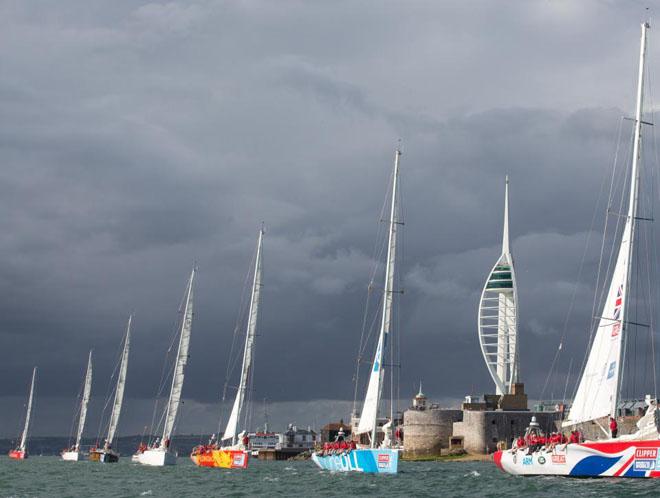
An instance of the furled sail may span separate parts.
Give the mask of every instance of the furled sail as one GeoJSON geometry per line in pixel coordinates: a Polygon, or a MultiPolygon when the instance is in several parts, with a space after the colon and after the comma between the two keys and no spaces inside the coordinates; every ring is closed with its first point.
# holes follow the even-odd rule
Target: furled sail
{"type": "Polygon", "coordinates": [[[567,419],[562,425],[566,426],[593,420],[610,415],[614,417],[617,409],[621,377],[622,345],[625,338],[627,309],[630,285],[631,263],[635,233],[635,222],[637,215],[639,184],[639,167],[643,98],[644,67],[646,47],[646,30],[648,26],[645,22],[642,27],[634,136],[628,213],[622,236],[619,250],[605,304],[601,314],[586,364],[567,419]]]}
{"type": "Polygon", "coordinates": [[[382,388],[383,374],[384,370],[383,365],[384,352],[386,348],[391,326],[392,300],[396,251],[396,239],[398,222],[397,197],[397,190],[399,171],[399,161],[401,153],[398,149],[395,154],[395,162],[392,186],[387,257],[385,271],[385,283],[384,288],[380,332],[372,366],[368,387],[356,434],[372,432],[371,441],[372,448],[376,446],[376,431],[378,411],[382,388]]]}
{"type": "Polygon", "coordinates": [[[184,378],[185,367],[187,363],[193,313],[193,283],[196,269],[193,268],[188,284],[187,288],[177,356],[169,399],[166,411],[163,433],[160,444],[160,448],[167,448],[173,432],[180,403],[184,378]]]}
{"type": "Polygon", "coordinates": [[[87,369],[86,372],[82,398],[80,408],[80,413],[75,447],[77,451],[79,449],[85,423],[88,405],[90,397],[92,380],[92,352],[90,351],[88,359],[87,369]]]}
{"type": "Polygon", "coordinates": [[[238,427],[244,407],[245,396],[248,386],[253,357],[254,343],[257,325],[261,289],[262,269],[262,252],[263,228],[259,232],[251,296],[248,316],[248,320],[246,338],[243,355],[242,366],[239,386],[232,409],[222,440],[232,439],[232,444],[236,444],[236,439],[238,427]]]}
{"type": "Polygon", "coordinates": [[[21,451],[25,451],[28,436],[31,417],[33,400],[34,391],[37,368],[38,367],[34,367],[33,372],[30,390],[27,407],[24,429],[22,434],[19,448],[21,451]]]}
{"type": "Polygon", "coordinates": [[[106,440],[106,444],[111,445],[116,432],[122,407],[127,370],[130,345],[130,335],[131,331],[132,315],[130,315],[128,321],[126,333],[124,341],[124,345],[121,358],[121,362],[115,392],[112,411],[109,424],[106,440]]]}

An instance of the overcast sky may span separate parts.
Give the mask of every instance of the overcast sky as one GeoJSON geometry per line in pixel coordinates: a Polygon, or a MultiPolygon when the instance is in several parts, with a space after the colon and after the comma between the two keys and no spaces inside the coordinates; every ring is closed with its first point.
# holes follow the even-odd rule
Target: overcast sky
{"type": "MultiPolygon", "coordinates": [[[[621,116],[633,114],[640,28],[646,1],[540,1],[191,1],[152,3],[129,1],[5,1],[0,2],[0,263],[0,435],[16,435],[32,366],[39,365],[34,432],[67,435],[89,348],[94,348],[95,368],[90,433],[94,432],[128,314],[134,312],[133,344],[120,434],[139,433],[151,418],[151,406],[180,300],[194,260],[199,266],[192,338],[180,431],[214,431],[232,333],[259,226],[265,221],[263,305],[257,347],[254,398],[270,400],[273,424],[319,424],[348,412],[353,395],[352,378],[375,239],[398,140],[402,141],[401,177],[405,223],[401,277],[404,289],[399,316],[402,348],[401,397],[410,398],[420,378],[429,397],[446,404],[494,390],[478,346],[476,315],[481,285],[500,252],[504,175],[510,175],[512,244],[519,283],[521,374],[531,398],[538,398],[561,336],[600,188],[614,158],[621,116]]],[[[561,394],[571,356],[577,370],[587,343],[599,244],[589,247],[568,330],[569,354],[561,356],[553,393],[561,394]]],[[[653,28],[649,34],[650,107],[652,103],[660,41],[653,28]]],[[[593,241],[602,236],[602,209],[593,228],[593,241]]],[[[622,156],[628,149],[629,123],[624,122],[622,156]]]]}

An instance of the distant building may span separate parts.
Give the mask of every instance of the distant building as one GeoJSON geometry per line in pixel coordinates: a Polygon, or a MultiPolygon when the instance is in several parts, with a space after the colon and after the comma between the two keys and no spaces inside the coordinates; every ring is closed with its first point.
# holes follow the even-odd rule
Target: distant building
{"type": "Polygon", "coordinates": [[[315,444],[319,442],[319,435],[309,427],[306,429],[301,429],[292,424],[289,424],[287,431],[279,435],[278,449],[285,450],[289,450],[293,449],[298,450],[306,450],[314,448],[315,444]]]}
{"type": "Polygon", "coordinates": [[[249,449],[255,451],[263,450],[268,449],[276,449],[280,441],[281,434],[270,432],[257,432],[248,434],[249,440],[249,449]]]}

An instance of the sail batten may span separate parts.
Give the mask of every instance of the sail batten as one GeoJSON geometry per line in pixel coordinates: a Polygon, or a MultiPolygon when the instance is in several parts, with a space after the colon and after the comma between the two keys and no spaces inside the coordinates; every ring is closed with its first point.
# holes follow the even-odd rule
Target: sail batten
{"type": "Polygon", "coordinates": [[[595,333],[587,361],[583,372],[567,419],[562,425],[567,426],[598,419],[607,416],[616,416],[622,375],[621,365],[626,333],[626,317],[629,300],[633,249],[635,234],[635,221],[637,214],[640,173],[639,168],[644,83],[644,71],[646,47],[646,32],[648,24],[642,24],[634,135],[627,219],[623,230],[620,245],[607,296],[595,333]]]}
{"type": "Polygon", "coordinates": [[[236,444],[238,427],[243,411],[246,392],[248,388],[249,378],[253,360],[254,348],[254,343],[257,327],[262,281],[262,245],[264,232],[261,228],[258,238],[253,279],[248,317],[248,321],[242,363],[240,380],[239,385],[225,431],[221,439],[226,441],[231,439],[232,444],[236,444]]]}
{"type": "Polygon", "coordinates": [[[92,351],[89,352],[88,361],[86,372],[80,409],[80,413],[75,446],[76,450],[79,450],[82,436],[86,419],[88,405],[91,393],[92,375],[92,351]]]}
{"type": "Polygon", "coordinates": [[[387,346],[391,325],[392,302],[396,253],[396,244],[398,221],[397,194],[399,171],[399,163],[401,152],[397,149],[395,155],[395,160],[391,196],[387,254],[380,331],[366,394],[356,434],[371,433],[371,446],[375,448],[378,411],[381,396],[384,371],[383,364],[384,353],[387,346]]]}
{"type": "Polygon", "coordinates": [[[109,423],[106,441],[106,445],[111,446],[116,433],[121,412],[123,401],[127,370],[130,345],[130,339],[132,319],[132,315],[130,315],[128,321],[121,358],[120,368],[114,395],[113,406],[109,423]]]}
{"type": "Polygon", "coordinates": [[[160,447],[166,450],[171,439],[177,416],[181,398],[185,369],[188,359],[188,353],[192,323],[193,311],[193,285],[196,269],[193,268],[188,284],[186,292],[185,306],[184,307],[176,362],[172,380],[172,385],[165,415],[165,420],[162,437],[160,443],[160,447]]]}

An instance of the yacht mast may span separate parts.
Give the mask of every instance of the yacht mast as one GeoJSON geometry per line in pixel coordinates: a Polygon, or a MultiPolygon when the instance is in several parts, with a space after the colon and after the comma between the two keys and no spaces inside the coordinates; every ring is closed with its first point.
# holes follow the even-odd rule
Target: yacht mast
{"type": "MultiPolygon", "coordinates": [[[[624,344],[627,340],[626,323],[623,318],[627,313],[631,283],[632,262],[638,203],[640,177],[639,162],[641,154],[641,132],[643,105],[644,75],[646,50],[647,30],[650,26],[648,22],[643,22],[641,26],[641,33],[638,78],[634,136],[632,157],[631,180],[629,199],[629,206],[626,227],[628,234],[626,280],[626,285],[620,319],[624,344]]],[[[622,381],[623,372],[619,373],[618,384],[612,400],[611,417],[616,416],[622,381]]],[[[620,346],[618,364],[622,365],[624,347],[620,346]]],[[[626,230],[624,230],[624,240],[626,236],[626,230]]]]}
{"type": "Polygon", "coordinates": [[[377,424],[378,409],[382,388],[384,350],[387,344],[391,327],[392,300],[396,251],[396,239],[398,222],[397,193],[401,151],[397,149],[395,153],[395,160],[392,186],[387,255],[383,299],[383,305],[379,338],[372,367],[369,383],[357,432],[359,434],[371,432],[371,447],[376,448],[377,424]]]}
{"type": "Polygon", "coordinates": [[[160,448],[166,449],[170,441],[173,432],[181,397],[185,367],[187,363],[193,313],[193,285],[196,268],[193,267],[189,280],[186,292],[186,296],[180,335],[176,364],[173,376],[171,389],[165,419],[163,434],[160,443],[160,448]]]}
{"type": "Polygon", "coordinates": [[[37,368],[38,367],[34,367],[32,377],[30,390],[27,407],[25,423],[24,428],[21,439],[19,449],[25,452],[28,435],[31,416],[35,383],[37,368]]]}
{"type": "Polygon", "coordinates": [[[106,445],[111,446],[116,432],[123,402],[123,398],[126,379],[128,359],[130,346],[130,339],[132,319],[132,315],[130,315],[128,321],[124,342],[118,378],[116,385],[112,411],[105,443],[106,445]]]}
{"type": "Polygon", "coordinates": [[[92,378],[92,350],[89,353],[82,398],[80,408],[80,415],[75,446],[75,450],[79,452],[81,440],[86,418],[88,403],[90,398],[92,378]]]}
{"type": "Polygon", "coordinates": [[[264,232],[263,227],[259,230],[254,272],[248,316],[246,339],[243,354],[240,382],[227,426],[222,439],[224,440],[231,439],[234,446],[237,442],[237,430],[243,411],[246,392],[248,388],[249,378],[252,365],[254,350],[254,344],[256,332],[262,283],[262,244],[264,232]]]}

